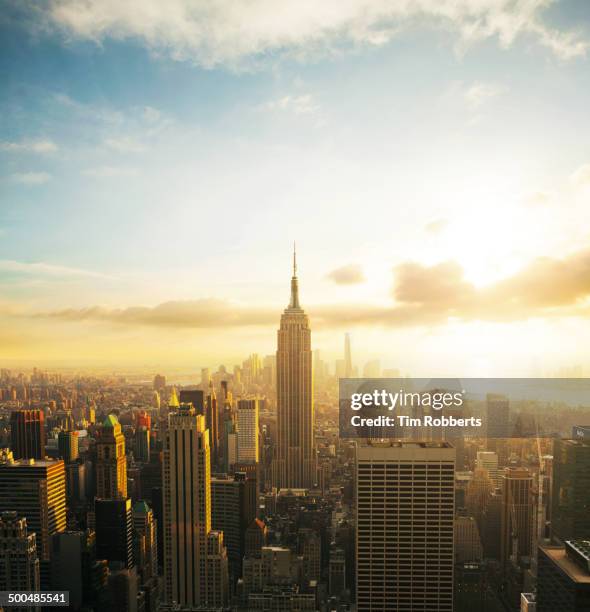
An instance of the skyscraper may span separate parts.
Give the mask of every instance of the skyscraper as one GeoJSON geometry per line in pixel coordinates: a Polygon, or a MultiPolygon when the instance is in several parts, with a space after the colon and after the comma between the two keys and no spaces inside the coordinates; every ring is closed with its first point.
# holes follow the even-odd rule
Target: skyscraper
{"type": "Polygon", "coordinates": [[[346,332],[345,337],[344,360],[344,378],[351,378],[353,370],[352,365],[351,349],[350,334],[346,332]]]}
{"type": "Polygon", "coordinates": [[[238,401],[237,407],[238,421],[238,463],[257,463],[259,460],[259,403],[257,399],[243,400],[238,401]]]}
{"type": "Polygon", "coordinates": [[[126,569],[134,568],[133,547],[133,524],[131,499],[95,499],[96,544],[97,558],[105,559],[111,563],[119,563],[126,569]]]}
{"type": "Polygon", "coordinates": [[[11,422],[11,449],[15,459],[44,459],[45,455],[45,439],[44,416],[43,411],[39,410],[16,410],[11,413],[10,424],[11,422]]]}
{"type": "Polygon", "coordinates": [[[455,450],[448,442],[407,442],[391,440],[370,441],[358,443],[356,454],[356,496],[358,505],[356,522],[357,612],[378,612],[382,611],[409,612],[429,610],[453,612],[454,487],[455,450]]]}
{"type": "Polygon", "coordinates": [[[79,455],[79,435],[78,431],[65,431],[61,430],[58,435],[58,444],[59,454],[66,464],[68,464],[76,460],[79,455]]]}
{"type": "Polygon", "coordinates": [[[116,415],[110,414],[104,420],[96,446],[97,453],[96,472],[96,497],[103,499],[127,498],[127,468],[125,450],[125,439],[116,415]]]}
{"type": "Polygon", "coordinates": [[[19,517],[26,517],[28,530],[36,534],[37,554],[40,562],[41,588],[45,589],[49,587],[51,548],[51,537],[56,533],[64,531],[66,527],[66,497],[65,470],[63,461],[39,460],[32,459],[16,461],[8,457],[6,461],[0,462],[0,511],[16,511],[19,517]]]}
{"type": "Polygon", "coordinates": [[[590,440],[576,439],[566,440],[556,439],[554,443],[553,466],[553,487],[551,519],[552,523],[552,537],[561,543],[571,539],[590,539],[590,440]]]}
{"type": "Polygon", "coordinates": [[[501,536],[500,547],[501,562],[505,566],[511,558],[517,563],[522,557],[530,557],[533,543],[533,532],[535,525],[535,501],[533,493],[533,477],[527,468],[506,468],[500,479],[502,484],[501,536]]]}
{"type": "MultiPolygon", "coordinates": [[[[36,538],[34,533],[28,533],[26,518],[18,517],[17,513],[5,511],[0,516],[0,591],[36,591],[40,589],[39,576],[39,565],[36,547],[36,538]]],[[[20,608],[16,608],[17,612],[28,608],[24,606],[20,608]]]]}
{"type": "Polygon", "coordinates": [[[282,314],[278,334],[277,367],[277,422],[278,438],[275,458],[273,464],[273,480],[276,487],[283,488],[309,488],[314,484],[315,476],[314,406],[313,401],[311,335],[308,317],[301,307],[299,301],[296,257],[294,253],[290,303],[282,314]]]}
{"type": "Polygon", "coordinates": [[[228,585],[227,555],[223,543],[223,533],[211,530],[211,486],[209,433],[205,425],[205,417],[197,414],[193,406],[184,404],[169,416],[166,446],[164,453],[164,557],[166,601],[186,606],[210,605],[217,606],[224,605],[227,599],[228,585]]]}
{"type": "Polygon", "coordinates": [[[555,546],[540,546],[538,558],[537,607],[537,612],[585,612],[590,610],[590,540],[574,540],[565,542],[565,547],[555,546]]]}

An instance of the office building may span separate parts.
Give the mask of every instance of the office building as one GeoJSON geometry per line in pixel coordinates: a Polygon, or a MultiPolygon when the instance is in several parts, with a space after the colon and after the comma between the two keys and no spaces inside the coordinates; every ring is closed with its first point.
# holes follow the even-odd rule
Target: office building
{"type": "Polygon", "coordinates": [[[35,459],[45,459],[45,436],[44,415],[42,410],[16,410],[11,413],[10,419],[11,433],[11,449],[15,460],[32,458],[35,459]]]}
{"type": "Polygon", "coordinates": [[[273,464],[273,484],[279,488],[311,488],[315,482],[316,468],[316,456],[314,434],[314,414],[312,376],[311,331],[308,317],[300,306],[299,299],[296,261],[294,253],[293,272],[291,283],[291,296],[289,304],[282,314],[278,336],[277,365],[277,445],[275,458],[273,464]]]}
{"type": "Polygon", "coordinates": [[[20,461],[10,460],[0,463],[0,512],[9,511],[16,511],[18,517],[26,517],[28,531],[36,535],[37,554],[40,561],[49,561],[51,551],[51,536],[66,529],[65,469],[63,461],[39,460],[29,459],[20,461]]]}
{"type": "MultiPolygon", "coordinates": [[[[39,561],[37,555],[35,534],[28,531],[26,518],[18,516],[16,512],[5,511],[0,514],[0,591],[36,591],[40,589],[39,561]]],[[[16,610],[27,610],[25,606],[16,610]]]]}
{"type": "Polygon", "coordinates": [[[227,602],[228,582],[227,554],[223,542],[223,533],[211,530],[211,486],[209,432],[205,425],[205,417],[197,414],[192,405],[178,405],[177,411],[169,414],[166,446],[164,453],[164,560],[166,601],[184,606],[196,606],[200,605],[221,606],[227,602]]]}
{"type": "Polygon", "coordinates": [[[101,499],[97,498],[94,503],[96,540],[96,553],[98,558],[107,560],[111,564],[116,564],[127,569],[134,567],[133,546],[133,523],[131,499],[101,499]]]}
{"type": "Polygon", "coordinates": [[[554,439],[552,491],[551,526],[552,536],[555,541],[562,543],[567,540],[590,539],[590,440],[578,439],[554,439]]]}
{"type": "Polygon", "coordinates": [[[152,510],[145,501],[139,501],[132,507],[134,554],[134,559],[137,570],[140,590],[145,593],[145,606],[146,612],[155,612],[160,596],[160,586],[158,572],[157,527],[152,510]]]}
{"type": "Polygon", "coordinates": [[[103,499],[127,498],[127,466],[125,450],[125,440],[119,421],[115,415],[109,414],[104,421],[96,443],[97,458],[96,463],[96,497],[103,499]]]}
{"type": "Polygon", "coordinates": [[[448,442],[407,442],[391,440],[358,442],[356,453],[356,493],[357,505],[356,550],[357,612],[389,610],[399,612],[434,610],[445,612],[453,612],[454,492],[455,450],[448,442]]]}
{"type": "Polygon", "coordinates": [[[525,561],[530,560],[535,524],[535,499],[533,493],[533,477],[529,470],[524,468],[506,468],[501,475],[502,497],[500,536],[500,559],[504,567],[511,561],[518,564],[524,557],[525,561]]]}
{"type": "Polygon", "coordinates": [[[140,462],[144,463],[148,463],[150,459],[150,429],[144,425],[139,425],[135,433],[135,459],[140,462]]]}
{"type": "Polygon", "coordinates": [[[500,486],[500,482],[498,468],[498,457],[497,453],[489,451],[478,451],[476,459],[476,467],[487,470],[489,477],[495,488],[500,486]]]}
{"type": "Polygon", "coordinates": [[[65,431],[61,430],[58,435],[58,443],[59,455],[64,461],[67,464],[74,462],[79,456],[79,431],[65,431]]]}
{"type": "Polygon", "coordinates": [[[510,434],[510,429],[509,420],[510,416],[509,399],[502,395],[489,393],[486,397],[486,427],[487,437],[492,444],[494,439],[501,438],[507,438],[510,434]]]}
{"type": "Polygon", "coordinates": [[[259,460],[259,403],[257,399],[243,400],[237,401],[238,437],[238,463],[257,463],[259,460]]]}
{"type": "Polygon", "coordinates": [[[590,541],[586,540],[566,541],[565,546],[540,546],[538,557],[537,598],[537,612],[587,612],[590,608],[590,541]]]}

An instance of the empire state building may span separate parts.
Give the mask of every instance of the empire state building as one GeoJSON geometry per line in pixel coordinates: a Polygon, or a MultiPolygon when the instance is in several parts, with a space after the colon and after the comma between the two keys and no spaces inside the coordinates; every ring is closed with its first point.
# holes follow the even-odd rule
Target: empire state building
{"type": "Polygon", "coordinates": [[[278,435],[275,459],[273,465],[273,484],[279,488],[311,488],[315,482],[316,470],[312,373],[311,333],[308,316],[301,307],[299,301],[296,256],[294,251],[290,303],[281,316],[276,359],[277,375],[277,423],[278,435]]]}

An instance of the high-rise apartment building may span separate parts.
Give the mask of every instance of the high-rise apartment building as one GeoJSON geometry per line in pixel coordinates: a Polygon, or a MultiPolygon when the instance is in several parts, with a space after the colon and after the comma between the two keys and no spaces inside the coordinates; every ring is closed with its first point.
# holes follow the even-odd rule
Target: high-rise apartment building
{"type": "Polygon", "coordinates": [[[238,401],[237,405],[238,431],[238,463],[257,463],[259,460],[259,403],[257,399],[243,399],[238,401]]]}
{"type": "Polygon", "coordinates": [[[280,328],[278,332],[277,370],[277,445],[275,458],[273,464],[273,483],[280,488],[310,488],[315,483],[316,465],[316,458],[314,434],[314,414],[312,376],[311,331],[308,317],[300,306],[296,262],[294,253],[293,271],[290,303],[281,316],[280,328]]]}
{"type": "Polygon", "coordinates": [[[453,612],[454,532],[454,490],[455,450],[448,442],[408,442],[392,440],[368,441],[358,443],[356,454],[356,483],[357,517],[356,522],[357,612],[395,611],[400,612],[430,611],[453,612]]]}
{"type": "Polygon", "coordinates": [[[205,425],[205,416],[197,414],[193,406],[185,404],[169,415],[167,438],[164,454],[164,558],[166,601],[184,606],[222,606],[227,602],[228,586],[227,554],[223,542],[223,534],[211,529],[211,486],[209,432],[205,425]]]}
{"type": "Polygon", "coordinates": [[[574,539],[590,539],[590,440],[578,439],[565,440],[559,439],[554,440],[553,462],[551,524],[552,536],[556,541],[563,542],[574,539]]]}
{"type": "Polygon", "coordinates": [[[42,410],[16,410],[11,413],[10,423],[11,427],[11,449],[15,459],[45,459],[45,437],[44,414],[42,410]]]}
{"type": "Polygon", "coordinates": [[[96,463],[96,498],[106,499],[127,498],[127,467],[125,449],[125,440],[119,421],[115,415],[109,414],[104,421],[96,445],[97,458],[96,463]]]}

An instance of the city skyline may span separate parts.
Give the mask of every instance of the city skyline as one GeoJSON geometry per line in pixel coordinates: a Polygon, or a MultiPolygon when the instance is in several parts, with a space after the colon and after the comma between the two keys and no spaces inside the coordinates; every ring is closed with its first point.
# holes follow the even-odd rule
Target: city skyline
{"type": "Polygon", "coordinates": [[[361,1],[313,12],[305,3],[286,3],[280,16],[258,2],[246,9],[201,11],[181,0],[173,17],[150,3],[134,4],[133,16],[113,6],[106,17],[94,2],[84,5],[62,0],[37,9],[7,1],[1,39],[5,87],[0,98],[1,113],[11,119],[0,126],[1,185],[0,230],[0,357],[6,365],[184,367],[235,361],[250,350],[271,354],[289,243],[297,239],[315,345],[330,360],[342,354],[342,335],[350,331],[355,358],[428,375],[512,376],[589,363],[590,325],[587,320],[590,270],[587,240],[590,161],[585,143],[590,129],[589,8],[584,2],[481,3],[423,2],[419,12],[404,4],[361,1]],[[230,35],[241,22],[244,37],[230,35]]]}

